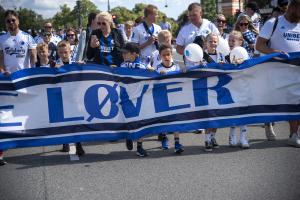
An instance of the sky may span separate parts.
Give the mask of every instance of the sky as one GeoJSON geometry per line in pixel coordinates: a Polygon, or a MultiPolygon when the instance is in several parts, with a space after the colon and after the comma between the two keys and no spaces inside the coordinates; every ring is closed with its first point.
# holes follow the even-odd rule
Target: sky
{"type": "MultiPolygon", "coordinates": [[[[188,5],[193,2],[201,2],[194,0],[110,0],[110,5],[111,9],[118,6],[122,6],[127,8],[131,10],[135,4],[140,3],[149,4],[153,4],[157,6],[161,12],[165,13],[167,16],[176,19],[183,11],[187,9],[188,5]],[[165,7],[166,4],[169,7],[165,7]]],[[[59,11],[59,5],[67,4],[71,8],[73,8],[77,0],[3,0],[2,3],[5,9],[16,7],[29,8],[35,11],[36,13],[41,14],[44,18],[48,18],[53,17],[55,13],[59,11]]],[[[107,11],[107,4],[108,0],[91,0],[98,8],[99,10],[103,11],[107,11]]]]}

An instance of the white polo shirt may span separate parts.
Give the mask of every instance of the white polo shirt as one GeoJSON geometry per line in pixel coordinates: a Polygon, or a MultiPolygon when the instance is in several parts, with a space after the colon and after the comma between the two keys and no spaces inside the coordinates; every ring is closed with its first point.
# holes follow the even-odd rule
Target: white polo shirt
{"type": "MultiPolygon", "coordinates": [[[[201,26],[199,28],[193,24],[191,23],[182,27],[176,39],[176,44],[181,46],[186,47],[188,44],[193,43],[194,40],[196,36],[200,36],[200,35],[205,37],[209,34],[212,33],[220,34],[217,28],[213,23],[206,19],[203,19],[201,26]]],[[[198,65],[198,63],[196,64],[191,62],[187,60],[185,60],[185,63],[187,67],[191,67],[197,65],[198,65]]]]}
{"type": "Polygon", "coordinates": [[[272,31],[275,23],[275,18],[273,18],[267,21],[261,29],[259,36],[265,39],[271,40],[270,41],[270,48],[287,52],[296,52],[300,51],[300,23],[292,23],[286,20],[284,16],[283,15],[278,17],[278,23],[275,30],[274,31],[272,35],[272,31]]]}
{"type": "MultiPolygon", "coordinates": [[[[140,45],[144,44],[151,36],[145,29],[143,23],[141,23],[133,29],[133,33],[131,41],[140,45]]],[[[151,57],[152,53],[156,50],[156,46],[153,44],[151,45],[150,45],[141,50],[141,54],[140,56],[143,62],[148,58],[146,57],[151,57]]],[[[155,24],[154,23],[152,27],[149,27],[150,31],[152,28],[153,32],[153,36],[156,36],[156,38],[158,34],[161,30],[161,28],[159,25],[155,24]]]]}
{"type": "MultiPolygon", "coordinates": [[[[50,41],[51,42],[57,46],[57,45],[61,40],[61,38],[59,36],[52,34],[50,41]]],[[[34,39],[37,45],[38,44],[39,44],[43,42],[44,41],[42,36],[36,36],[34,39]]]]}
{"type": "Polygon", "coordinates": [[[6,70],[7,71],[11,73],[20,70],[31,67],[30,66],[30,60],[28,50],[30,49],[34,49],[36,48],[36,44],[34,40],[31,35],[20,30],[19,31],[16,36],[12,36],[8,31],[6,34],[0,36],[0,51],[3,51],[4,59],[4,63],[6,70]]]}

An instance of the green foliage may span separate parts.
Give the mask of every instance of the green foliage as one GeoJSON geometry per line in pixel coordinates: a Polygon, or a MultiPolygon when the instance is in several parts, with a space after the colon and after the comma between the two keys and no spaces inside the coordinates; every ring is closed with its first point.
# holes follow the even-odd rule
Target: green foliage
{"type": "Polygon", "coordinates": [[[201,4],[203,4],[204,12],[203,18],[210,19],[208,20],[213,20],[216,15],[216,0],[206,0],[201,4]]]}

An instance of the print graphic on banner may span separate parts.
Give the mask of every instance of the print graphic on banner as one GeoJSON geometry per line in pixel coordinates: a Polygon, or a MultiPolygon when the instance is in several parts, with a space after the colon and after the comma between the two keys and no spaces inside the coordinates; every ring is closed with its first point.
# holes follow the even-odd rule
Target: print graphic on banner
{"type": "Polygon", "coordinates": [[[117,68],[113,69],[107,66],[91,65],[68,65],[58,69],[44,68],[27,69],[13,73],[10,77],[0,76],[0,149],[60,144],[80,141],[111,140],[128,138],[135,139],[146,135],[157,134],[161,132],[183,131],[212,127],[225,127],[264,122],[300,119],[300,70],[299,53],[292,53],[288,59],[284,55],[276,54],[249,60],[241,65],[219,65],[215,63],[200,67],[186,73],[172,73],[168,75],[161,75],[138,69],[117,68]],[[275,56],[286,59],[279,61],[271,60],[275,56]]]}

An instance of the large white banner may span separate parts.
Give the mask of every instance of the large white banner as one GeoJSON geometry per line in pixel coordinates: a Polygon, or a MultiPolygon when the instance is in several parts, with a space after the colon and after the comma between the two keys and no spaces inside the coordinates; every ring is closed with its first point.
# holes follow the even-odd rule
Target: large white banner
{"type": "Polygon", "coordinates": [[[0,76],[0,149],[58,144],[82,141],[105,140],[111,140],[127,138],[136,139],[146,135],[157,134],[161,132],[181,131],[182,132],[199,128],[218,127],[225,127],[246,124],[285,120],[300,119],[300,53],[292,53],[290,57],[280,61],[271,59],[277,54],[249,60],[241,65],[226,65],[213,64],[196,68],[186,73],[175,73],[167,75],[161,75],[143,70],[118,68],[114,69],[105,66],[91,65],[69,65],[58,69],[42,68],[28,69],[14,73],[10,77],[0,76]]]}

